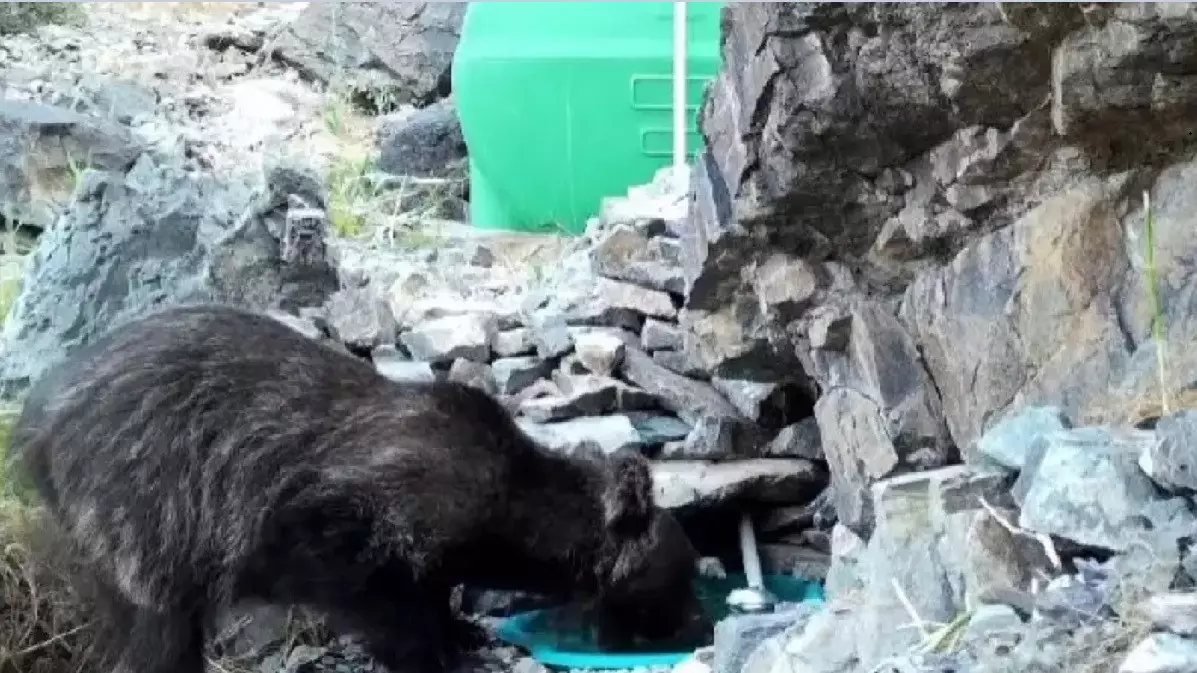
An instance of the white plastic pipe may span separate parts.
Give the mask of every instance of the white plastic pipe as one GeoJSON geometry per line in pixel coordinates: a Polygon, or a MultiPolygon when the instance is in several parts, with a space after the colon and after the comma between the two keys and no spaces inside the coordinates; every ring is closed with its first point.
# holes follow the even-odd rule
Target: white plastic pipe
{"type": "Polygon", "coordinates": [[[687,68],[688,46],[687,15],[686,3],[680,0],[674,3],[673,107],[673,160],[675,184],[680,194],[689,190],[689,182],[686,176],[687,156],[687,68]]]}
{"type": "Polygon", "coordinates": [[[739,533],[742,560],[748,588],[756,589],[763,588],[763,577],[751,516],[745,513],[740,520],[739,533]]]}

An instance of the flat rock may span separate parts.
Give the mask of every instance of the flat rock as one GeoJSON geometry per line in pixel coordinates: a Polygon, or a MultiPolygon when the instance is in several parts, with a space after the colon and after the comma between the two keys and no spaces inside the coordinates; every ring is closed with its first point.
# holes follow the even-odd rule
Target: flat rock
{"type": "Polygon", "coordinates": [[[659,237],[647,237],[643,230],[627,225],[616,225],[604,234],[591,251],[592,260],[596,272],[607,278],[631,283],[654,290],[679,294],[684,292],[684,279],[681,265],[679,244],[675,241],[659,237]]]}
{"type": "Polygon", "coordinates": [[[547,359],[559,357],[571,351],[574,347],[573,336],[563,315],[542,313],[534,317],[532,327],[532,340],[536,348],[537,355],[543,359],[547,359]]]}
{"type": "Polygon", "coordinates": [[[826,472],[811,462],[799,459],[753,459],[722,463],[699,461],[654,461],[653,468],[656,501],[659,506],[670,509],[698,506],[705,507],[740,498],[761,502],[784,504],[809,500],[814,497],[826,482],[826,472]]]}
{"type": "Polygon", "coordinates": [[[1148,597],[1141,606],[1141,610],[1156,629],[1185,637],[1197,637],[1197,592],[1188,591],[1186,592],[1171,592],[1148,597]]]}
{"type": "Polygon", "coordinates": [[[546,377],[552,370],[551,364],[532,356],[525,357],[505,357],[494,360],[491,364],[492,374],[495,379],[499,392],[505,395],[513,395],[525,389],[537,380],[546,377]]]}
{"type": "Polygon", "coordinates": [[[684,439],[691,431],[692,426],[684,421],[675,417],[651,412],[631,412],[627,414],[633,424],[641,435],[646,446],[655,446],[684,439]]]}
{"type": "Polygon", "coordinates": [[[550,449],[568,455],[574,455],[590,452],[608,454],[627,449],[639,449],[641,442],[640,435],[627,417],[620,415],[610,415],[595,417],[585,417],[550,423],[538,423],[525,419],[520,419],[516,422],[532,437],[550,449]]]}
{"type": "Polygon", "coordinates": [[[713,673],[741,673],[750,656],[768,640],[799,623],[803,623],[814,614],[815,609],[808,604],[780,604],[772,613],[758,614],[733,614],[719,621],[715,626],[713,639],[715,655],[712,667],[713,673]]]}
{"type": "MultiPolygon", "coordinates": [[[[676,318],[677,312],[672,300],[668,294],[629,283],[600,278],[596,284],[593,297],[594,305],[588,313],[597,312],[601,314],[626,312],[641,316],[669,320],[676,318]]],[[[612,320],[606,324],[616,325],[617,321],[612,320]]]]}
{"type": "Polygon", "coordinates": [[[489,314],[464,314],[447,316],[425,321],[399,338],[415,359],[436,363],[446,363],[461,358],[482,362],[490,360],[491,348],[498,330],[495,318],[489,314]]]}
{"type": "Polygon", "coordinates": [[[381,346],[372,351],[371,358],[377,371],[387,378],[397,382],[432,382],[436,380],[436,376],[429,363],[420,361],[413,361],[401,355],[394,346],[381,346]]]}
{"type": "Polygon", "coordinates": [[[703,416],[714,416],[742,418],[738,410],[711,386],[674,373],[656,363],[644,352],[634,348],[627,348],[620,367],[621,377],[660,399],[663,406],[691,424],[695,424],[703,416]]]}

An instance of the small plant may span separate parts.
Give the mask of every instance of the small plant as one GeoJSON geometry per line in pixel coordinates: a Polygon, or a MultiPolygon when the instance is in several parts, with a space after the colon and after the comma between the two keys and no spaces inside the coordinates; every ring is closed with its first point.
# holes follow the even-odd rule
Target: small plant
{"type": "Polygon", "coordinates": [[[333,231],[342,237],[353,237],[361,235],[364,231],[366,223],[365,213],[369,201],[375,194],[376,190],[371,177],[373,170],[373,162],[368,159],[348,159],[342,158],[333,165],[329,172],[330,198],[329,212],[333,231]]]}

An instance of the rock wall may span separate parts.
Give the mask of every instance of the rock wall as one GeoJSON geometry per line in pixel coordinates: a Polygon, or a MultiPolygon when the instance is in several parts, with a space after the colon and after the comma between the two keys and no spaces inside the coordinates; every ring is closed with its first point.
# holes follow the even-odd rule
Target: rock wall
{"type": "MultiPolygon", "coordinates": [[[[700,118],[708,149],[694,162],[690,215],[678,228],[686,294],[679,315],[687,367],[699,373],[767,386],[804,377],[816,392],[813,414],[827,463],[837,524],[830,536],[829,610],[811,622],[801,620],[747,671],[1069,670],[1107,658],[1115,667],[1134,639],[1132,594],[1192,585],[1183,568],[1194,505],[1178,478],[1173,447],[1194,441],[1161,439],[1187,425],[1159,407],[1189,408],[1197,363],[1186,345],[1195,335],[1192,262],[1197,246],[1192,118],[1197,109],[1197,12],[1190,4],[901,4],[759,3],[731,5],[724,11],[723,70],[708,92],[700,118]],[[969,656],[890,660],[928,645],[917,629],[897,628],[919,618],[944,624],[985,603],[1043,617],[1048,603],[1075,605],[1079,594],[1033,593],[1050,582],[1052,588],[1101,585],[1103,617],[1077,632],[1054,621],[1026,632],[1021,617],[999,638],[991,628],[1009,615],[991,610],[969,630],[969,656]],[[1146,213],[1150,201],[1165,334],[1162,364],[1151,330],[1146,213]],[[1085,558],[1108,562],[1087,575],[1085,558]],[[1010,656],[993,655],[999,640],[1010,656]]],[[[1122,670],[1182,670],[1155,666],[1168,657],[1192,665],[1194,644],[1156,635],[1136,651],[1122,670]]]]}

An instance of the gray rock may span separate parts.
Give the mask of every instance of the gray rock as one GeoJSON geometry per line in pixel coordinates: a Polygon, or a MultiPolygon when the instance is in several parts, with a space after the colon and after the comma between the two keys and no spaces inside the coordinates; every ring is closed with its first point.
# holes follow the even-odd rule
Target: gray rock
{"type": "Polygon", "coordinates": [[[515,357],[529,355],[535,352],[536,348],[530,328],[515,328],[498,332],[493,348],[495,356],[501,358],[515,357]]]}
{"type": "Polygon", "coordinates": [[[712,665],[712,673],[742,673],[751,654],[767,640],[798,624],[804,623],[814,612],[813,608],[804,604],[784,604],[772,613],[758,614],[732,615],[717,622],[714,631],[714,649],[715,655],[712,665]]]}
{"type": "Polygon", "coordinates": [[[1119,673],[1186,673],[1197,669],[1197,641],[1168,633],[1156,633],[1148,636],[1130,651],[1118,669],[1119,673]]]}
{"type": "Polygon", "coordinates": [[[764,382],[728,379],[716,376],[711,379],[712,386],[737,408],[747,418],[754,421],[761,421],[763,407],[770,403],[774,394],[779,390],[780,386],[777,382],[764,382]]]}
{"type": "Polygon", "coordinates": [[[641,347],[647,352],[662,350],[682,351],[684,346],[683,337],[677,325],[653,319],[646,319],[641,332],[641,347]]]}
{"type": "Polygon", "coordinates": [[[494,395],[500,391],[490,366],[484,363],[459,358],[452,363],[447,376],[448,380],[472,386],[494,395]]]}
{"type": "Polygon", "coordinates": [[[524,401],[519,407],[522,414],[532,420],[539,422],[546,422],[586,416],[596,416],[614,412],[642,410],[655,405],[656,399],[615,379],[590,375],[563,375],[554,377],[554,381],[562,392],[560,396],[541,397],[524,401]]]}
{"type": "Polygon", "coordinates": [[[656,363],[642,351],[634,348],[626,348],[620,367],[620,373],[624,379],[660,399],[663,406],[691,424],[697,423],[700,418],[707,416],[742,418],[738,410],[710,385],[684,377],[668,370],[656,363]]]}
{"type": "Polygon", "coordinates": [[[0,156],[4,156],[4,178],[0,182],[0,203],[5,221],[22,223],[41,229],[49,228],[71,199],[78,178],[72,172],[90,169],[122,173],[133,165],[142,150],[126,129],[64,108],[17,100],[2,100],[0,105],[0,156]]]}
{"type": "Polygon", "coordinates": [[[1148,597],[1141,606],[1142,611],[1156,629],[1185,637],[1197,637],[1197,592],[1172,592],[1148,597]]]}
{"type": "Polygon", "coordinates": [[[624,354],[625,343],[618,337],[610,334],[599,332],[590,332],[577,335],[574,339],[574,348],[579,360],[592,373],[603,376],[610,376],[620,364],[624,354]]]}
{"type": "MultiPolygon", "coordinates": [[[[629,283],[611,280],[606,278],[599,278],[595,288],[594,305],[587,313],[605,315],[634,315],[669,320],[676,318],[677,312],[669,295],[663,292],[646,288],[629,283]]],[[[611,320],[598,323],[621,327],[622,320],[611,320]]]]}
{"type": "Polygon", "coordinates": [[[706,378],[706,372],[695,365],[682,351],[658,350],[652,352],[651,357],[652,361],[674,373],[689,379],[702,380],[706,378]]]}
{"type": "Polygon", "coordinates": [[[1034,468],[1019,517],[1019,525],[1030,530],[1055,535],[1081,544],[1125,551],[1150,534],[1172,531],[1178,539],[1195,524],[1182,499],[1168,500],[1160,495],[1149,478],[1140,471],[1136,463],[1139,454],[1154,441],[1153,433],[1137,431],[1116,432],[1103,428],[1079,428],[1048,434],[1042,460],[1034,468]]]}
{"type": "Polygon", "coordinates": [[[537,380],[547,376],[551,370],[551,365],[535,357],[505,357],[494,360],[491,364],[492,372],[497,384],[499,392],[505,395],[513,395],[525,389],[537,380]]]}
{"type": "Polygon", "coordinates": [[[573,337],[563,316],[555,314],[540,314],[533,319],[533,331],[532,336],[538,356],[543,359],[548,359],[562,356],[573,349],[573,337]]]}
{"type": "Polygon", "coordinates": [[[819,461],[825,460],[817,419],[810,417],[784,428],[767,444],[761,449],[764,457],[793,457],[819,461]]]}
{"type": "Polygon", "coordinates": [[[416,1],[407,1],[378,5],[311,5],[273,42],[273,57],[297,68],[306,76],[328,83],[334,82],[374,96],[377,102],[426,104],[449,93],[449,73],[465,13],[465,6],[416,1]]]}
{"type": "Polygon", "coordinates": [[[684,293],[684,280],[679,257],[678,242],[658,237],[649,238],[642,230],[626,225],[616,225],[602,235],[590,253],[596,273],[613,280],[624,281],[659,291],[680,294],[684,293]]]}
{"type": "Polygon", "coordinates": [[[845,601],[837,601],[828,604],[825,609],[818,611],[806,620],[797,623],[769,641],[755,649],[742,669],[743,673],[785,673],[800,671],[804,673],[844,673],[862,670],[857,648],[859,612],[856,604],[845,601]]]}
{"type": "Polygon", "coordinates": [[[670,447],[661,453],[662,459],[677,460],[729,460],[760,457],[760,448],[764,440],[762,432],[754,425],[742,419],[714,416],[704,416],[697,419],[692,429],[680,447],[670,447]]]}
{"type": "Polygon", "coordinates": [[[332,338],[354,349],[369,350],[382,345],[395,343],[398,329],[390,308],[372,289],[362,288],[347,288],[338,291],[330,297],[326,305],[326,319],[330,329],[332,338]]]}
{"type": "Polygon", "coordinates": [[[264,311],[276,309],[294,314],[302,306],[320,306],[338,288],[335,270],[324,260],[287,262],[283,254],[281,212],[286,210],[286,196],[302,189],[285,183],[285,171],[270,171],[266,190],[257,194],[234,183],[223,184],[209,177],[189,175],[180,165],[156,165],[149,155],[144,155],[126,176],[103,172],[86,172],[61,220],[42,235],[18,297],[2,330],[5,355],[0,371],[0,382],[6,395],[16,394],[67,353],[107,331],[158,307],[194,301],[222,301],[264,311]]]}
{"type": "Polygon", "coordinates": [[[1190,493],[1197,491],[1197,462],[1194,458],[1193,446],[1197,439],[1197,412],[1185,410],[1160,419],[1155,428],[1156,441],[1148,443],[1138,461],[1140,468],[1158,485],[1169,490],[1190,493]]]}
{"type": "Polygon", "coordinates": [[[866,542],[850,529],[842,524],[838,524],[833,527],[831,535],[831,558],[824,585],[828,598],[833,599],[848,595],[863,588],[864,564],[868,560],[865,555],[867,549],[866,542]]]}
{"type": "Polygon", "coordinates": [[[997,464],[1015,470],[1021,470],[1026,466],[1027,454],[1036,443],[1044,441],[1044,436],[1054,431],[1067,429],[1072,427],[1070,422],[1057,407],[1040,407],[1036,406],[1023,409],[1004,418],[987,431],[977,442],[977,451],[997,464]]]}
{"type": "Polygon", "coordinates": [[[410,331],[400,335],[400,340],[416,359],[436,363],[446,363],[461,358],[482,362],[490,360],[491,348],[497,334],[497,323],[492,314],[466,314],[462,315],[452,315],[423,322],[410,331]]]}
{"type": "Polygon", "coordinates": [[[525,419],[520,419],[516,422],[532,437],[550,449],[568,455],[574,455],[593,452],[608,454],[627,449],[638,449],[641,445],[640,435],[627,417],[622,415],[610,415],[606,416],[577,418],[559,422],[545,423],[538,423],[525,419]]]}
{"type": "Polygon", "coordinates": [[[512,668],[512,673],[548,673],[548,669],[531,657],[521,657],[512,668]]]}
{"type": "Polygon", "coordinates": [[[816,402],[815,411],[823,448],[830,470],[836,510],[840,521],[853,529],[867,531],[872,515],[869,510],[870,500],[868,489],[872,483],[892,473],[900,464],[900,458],[889,436],[887,427],[876,404],[854,390],[841,388],[828,391],[816,402]]]}
{"type": "Polygon", "coordinates": [[[739,498],[778,504],[808,501],[814,497],[826,482],[826,472],[811,462],[799,459],[751,459],[721,463],[698,461],[657,461],[653,463],[655,498],[658,505],[670,509],[694,507],[707,507],[739,498]]]}
{"type": "Polygon", "coordinates": [[[422,177],[444,177],[461,172],[460,165],[466,157],[467,151],[456,109],[451,99],[445,99],[407,113],[393,113],[380,118],[377,133],[378,157],[377,168],[389,174],[422,177]]]}
{"type": "Polygon", "coordinates": [[[397,382],[432,382],[437,379],[429,363],[412,361],[402,356],[394,346],[381,346],[372,351],[371,358],[377,371],[387,378],[397,382]]]}
{"type": "Polygon", "coordinates": [[[640,434],[646,446],[655,446],[683,439],[690,433],[693,426],[675,417],[648,412],[632,412],[627,414],[634,426],[640,434]]]}

